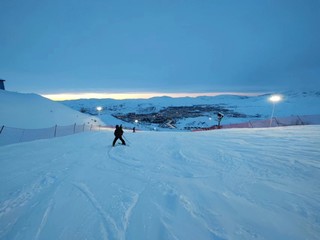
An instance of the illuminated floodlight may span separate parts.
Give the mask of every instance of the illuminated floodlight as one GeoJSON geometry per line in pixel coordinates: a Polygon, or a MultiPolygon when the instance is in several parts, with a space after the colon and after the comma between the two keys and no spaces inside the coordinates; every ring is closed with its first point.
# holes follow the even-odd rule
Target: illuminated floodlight
{"type": "Polygon", "coordinates": [[[100,113],[103,108],[100,106],[96,107],[96,108],[98,112],[99,117],[100,115],[100,113]]]}
{"type": "Polygon", "coordinates": [[[270,101],[274,103],[278,102],[282,100],[282,96],[280,95],[273,95],[269,98],[269,102],[270,101]]]}
{"type": "Polygon", "coordinates": [[[270,119],[270,123],[269,127],[271,127],[274,114],[275,106],[276,103],[281,101],[282,100],[282,96],[280,95],[272,95],[271,97],[270,95],[269,101],[273,103],[272,113],[270,119]]]}
{"type": "Polygon", "coordinates": [[[138,122],[138,120],[133,121],[137,124],[138,122]]]}

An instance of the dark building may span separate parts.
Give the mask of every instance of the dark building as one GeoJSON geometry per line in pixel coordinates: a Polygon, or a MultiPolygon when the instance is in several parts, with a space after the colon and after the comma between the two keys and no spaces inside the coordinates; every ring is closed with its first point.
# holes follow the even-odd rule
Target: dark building
{"type": "Polygon", "coordinates": [[[5,80],[0,79],[0,90],[5,90],[5,86],[4,85],[5,80]]]}

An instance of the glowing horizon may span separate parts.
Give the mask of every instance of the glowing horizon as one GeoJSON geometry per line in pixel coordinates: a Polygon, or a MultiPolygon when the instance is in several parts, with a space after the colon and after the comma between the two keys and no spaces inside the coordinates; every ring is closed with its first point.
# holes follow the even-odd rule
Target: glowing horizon
{"type": "Polygon", "coordinates": [[[39,94],[42,96],[49,99],[56,101],[72,100],[85,99],[106,99],[106,98],[119,100],[130,99],[146,99],[154,97],[159,97],[166,96],[175,98],[182,97],[189,97],[210,96],[227,95],[250,96],[255,96],[263,94],[262,92],[215,92],[193,93],[157,93],[153,92],[131,93],[96,93],[92,92],[87,93],[83,92],[84,93],[68,93],[46,94],[39,94]]]}

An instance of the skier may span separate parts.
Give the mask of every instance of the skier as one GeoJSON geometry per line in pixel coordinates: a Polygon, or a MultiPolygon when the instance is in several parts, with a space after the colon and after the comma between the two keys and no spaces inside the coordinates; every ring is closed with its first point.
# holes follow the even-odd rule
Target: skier
{"type": "Polygon", "coordinates": [[[220,128],[220,123],[222,119],[224,116],[221,112],[218,112],[217,116],[218,118],[218,128],[220,128]]]}
{"type": "Polygon", "coordinates": [[[120,125],[116,125],[116,128],[114,132],[115,137],[113,142],[113,146],[115,146],[116,141],[119,139],[121,140],[122,144],[122,145],[126,145],[126,144],[123,138],[122,137],[123,134],[122,125],[118,126],[120,125]]]}

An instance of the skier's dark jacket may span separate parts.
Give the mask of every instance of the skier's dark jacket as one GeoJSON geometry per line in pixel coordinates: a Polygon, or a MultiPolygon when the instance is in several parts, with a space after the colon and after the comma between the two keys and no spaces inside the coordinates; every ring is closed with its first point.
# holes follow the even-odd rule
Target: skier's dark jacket
{"type": "Polygon", "coordinates": [[[123,135],[123,131],[121,127],[118,126],[120,125],[116,125],[116,128],[114,132],[114,135],[119,138],[123,135]]]}

